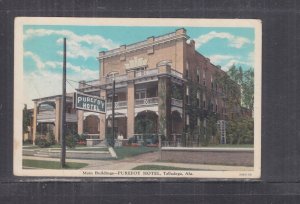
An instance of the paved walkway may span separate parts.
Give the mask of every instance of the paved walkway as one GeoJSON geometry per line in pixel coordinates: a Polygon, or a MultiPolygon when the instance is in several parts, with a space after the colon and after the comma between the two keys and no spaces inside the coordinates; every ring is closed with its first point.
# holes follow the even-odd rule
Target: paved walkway
{"type": "MultiPolygon", "coordinates": [[[[195,169],[202,170],[228,171],[249,171],[253,170],[253,167],[235,166],[212,165],[202,164],[175,163],[171,162],[158,162],[159,156],[159,152],[148,153],[142,154],[132,157],[121,160],[95,160],[73,159],[66,159],[67,162],[73,162],[86,163],[89,165],[81,169],[92,170],[129,170],[141,165],[153,165],[170,166],[175,167],[195,169]]],[[[59,161],[59,158],[52,158],[28,156],[23,156],[23,159],[43,160],[52,161],[59,161]]]]}

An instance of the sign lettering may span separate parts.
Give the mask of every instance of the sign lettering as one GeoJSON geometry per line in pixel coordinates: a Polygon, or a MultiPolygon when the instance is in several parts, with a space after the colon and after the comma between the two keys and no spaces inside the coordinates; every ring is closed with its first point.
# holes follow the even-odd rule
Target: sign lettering
{"type": "Polygon", "coordinates": [[[100,97],[89,95],[81,93],[75,93],[74,96],[75,101],[74,99],[75,108],[93,112],[105,113],[106,111],[106,107],[105,100],[100,98],[100,97]]]}

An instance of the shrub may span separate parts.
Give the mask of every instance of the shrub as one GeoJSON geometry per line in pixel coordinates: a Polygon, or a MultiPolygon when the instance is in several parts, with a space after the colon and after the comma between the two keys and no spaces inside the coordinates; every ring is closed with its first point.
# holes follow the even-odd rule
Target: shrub
{"type": "Polygon", "coordinates": [[[74,135],[73,135],[70,134],[66,136],[66,146],[72,149],[73,148],[75,148],[76,144],[76,140],[74,136],[74,135]]]}
{"type": "Polygon", "coordinates": [[[46,137],[42,136],[37,136],[35,140],[35,144],[41,148],[43,148],[50,147],[51,143],[48,141],[46,137]]]}
{"type": "Polygon", "coordinates": [[[23,145],[26,145],[33,144],[33,141],[30,139],[26,139],[28,140],[23,141],[23,145]]]}
{"type": "Polygon", "coordinates": [[[47,134],[47,138],[46,138],[50,144],[51,145],[55,145],[56,143],[55,137],[53,132],[52,131],[47,134]]]}

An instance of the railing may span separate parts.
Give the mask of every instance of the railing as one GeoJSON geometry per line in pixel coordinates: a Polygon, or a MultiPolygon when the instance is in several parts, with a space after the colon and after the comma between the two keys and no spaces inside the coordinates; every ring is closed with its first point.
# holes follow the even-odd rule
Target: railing
{"type": "MultiPolygon", "coordinates": [[[[126,81],[128,77],[127,74],[122,75],[116,76],[114,77],[115,81],[115,82],[126,81]]],[[[106,79],[106,83],[110,83],[113,82],[113,77],[107,77],[106,79]]]]}
{"type": "MultiPolygon", "coordinates": [[[[56,117],[56,115],[54,111],[47,111],[37,114],[37,121],[46,121],[44,122],[51,121],[51,122],[55,121],[56,117]]],[[[74,113],[66,113],[66,120],[69,122],[77,122],[77,115],[74,113]]]]}
{"type": "Polygon", "coordinates": [[[55,111],[44,111],[37,114],[37,120],[45,120],[54,119],[55,121],[55,111]]]}
{"type": "Polygon", "coordinates": [[[158,97],[152,97],[154,98],[150,98],[136,99],[135,101],[135,105],[137,106],[150,105],[154,105],[158,104],[158,97]]]}
{"type": "Polygon", "coordinates": [[[183,77],[182,73],[179,72],[173,69],[171,69],[171,75],[173,75],[180,78],[184,78],[183,77]]]}
{"type": "Polygon", "coordinates": [[[156,68],[152,69],[149,69],[137,71],[135,73],[135,77],[138,77],[150,75],[154,75],[158,74],[158,69],[156,68]]]}
{"type": "MultiPolygon", "coordinates": [[[[115,105],[115,109],[118,109],[127,108],[127,101],[118,101],[114,103],[115,105]]],[[[112,102],[107,103],[107,106],[106,106],[108,110],[111,110],[112,108],[112,102]]]]}
{"type": "Polygon", "coordinates": [[[181,134],[173,133],[170,136],[170,140],[166,140],[162,141],[161,146],[164,147],[180,147],[182,146],[181,137],[182,135],[181,134]]]}
{"type": "Polygon", "coordinates": [[[82,83],[83,86],[96,86],[100,84],[100,82],[97,78],[96,80],[87,81],[82,83]]]}
{"type": "Polygon", "coordinates": [[[171,105],[179,107],[183,107],[183,103],[182,100],[177,99],[173,98],[171,100],[171,105]]]}

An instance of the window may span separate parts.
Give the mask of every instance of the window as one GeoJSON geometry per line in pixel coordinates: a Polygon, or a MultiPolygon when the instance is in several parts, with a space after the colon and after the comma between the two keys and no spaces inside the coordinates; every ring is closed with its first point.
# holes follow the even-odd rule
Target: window
{"type": "Polygon", "coordinates": [[[206,96],[204,92],[203,95],[203,108],[206,109],[206,96]]]}
{"type": "Polygon", "coordinates": [[[200,93],[201,92],[197,91],[197,107],[200,107],[200,93]]]}
{"type": "Polygon", "coordinates": [[[206,138],[207,126],[206,122],[207,123],[205,118],[203,122],[204,132],[204,138],[206,138]]]}
{"type": "Polygon", "coordinates": [[[189,90],[189,88],[187,85],[186,90],[186,103],[189,104],[190,104],[189,90]]]}
{"type": "Polygon", "coordinates": [[[200,126],[200,121],[201,123],[199,116],[197,119],[197,126],[201,127],[200,126]]]}
{"type": "Polygon", "coordinates": [[[200,73],[199,69],[201,68],[197,67],[197,82],[200,83],[200,76],[199,71],[200,73]]]}
{"type": "Polygon", "coordinates": [[[206,73],[207,72],[203,71],[203,86],[206,86],[206,73]]]}
{"type": "Polygon", "coordinates": [[[186,73],[185,74],[186,78],[189,78],[189,64],[187,60],[186,65],[186,73]]]}
{"type": "Polygon", "coordinates": [[[146,98],[147,94],[146,95],[146,90],[142,89],[144,90],[137,90],[135,94],[135,98],[138,99],[142,99],[146,98]]]}
{"type": "Polygon", "coordinates": [[[189,115],[186,115],[186,125],[189,125],[189,115]]]}

